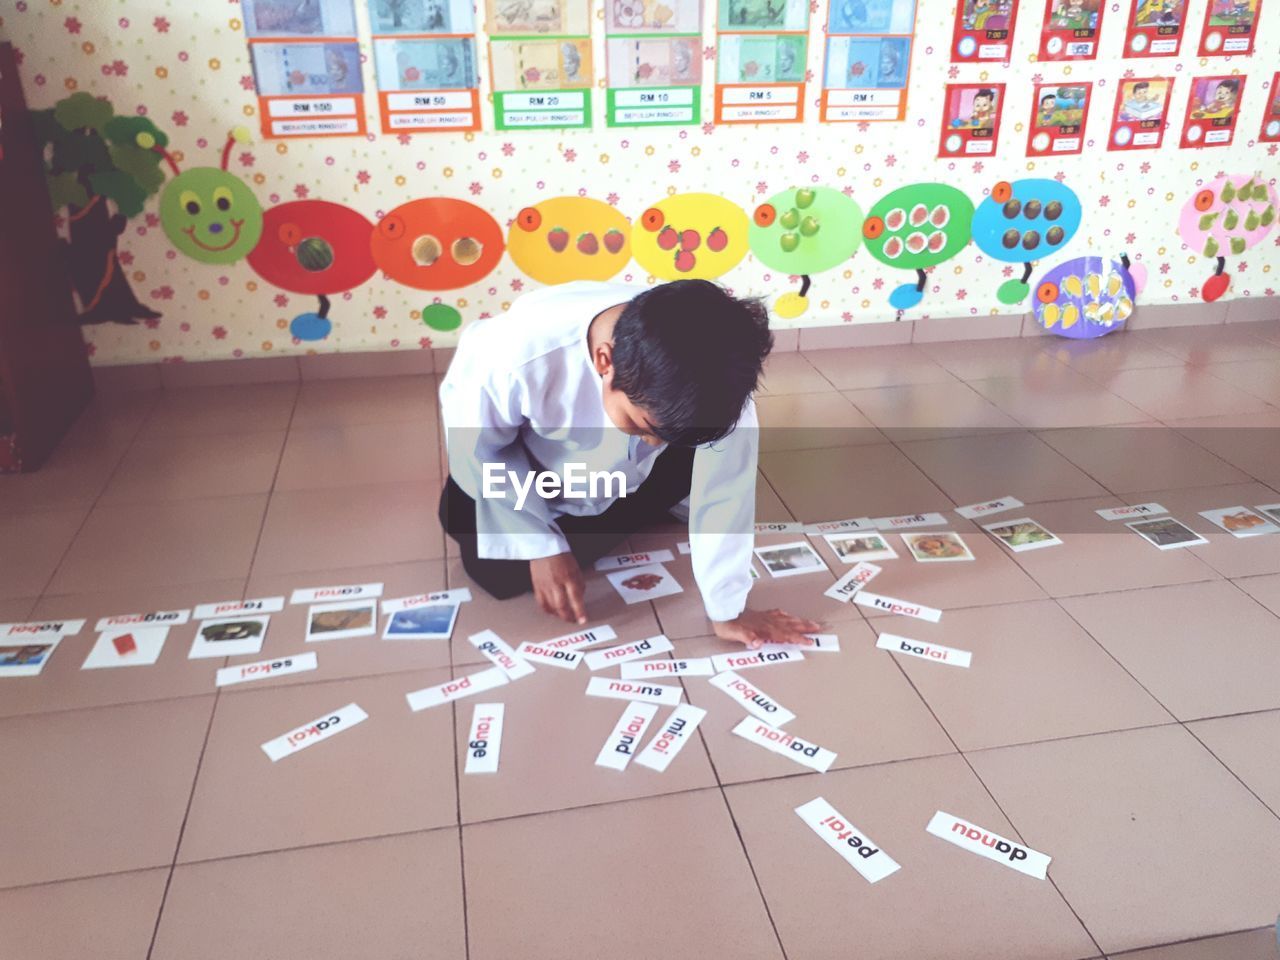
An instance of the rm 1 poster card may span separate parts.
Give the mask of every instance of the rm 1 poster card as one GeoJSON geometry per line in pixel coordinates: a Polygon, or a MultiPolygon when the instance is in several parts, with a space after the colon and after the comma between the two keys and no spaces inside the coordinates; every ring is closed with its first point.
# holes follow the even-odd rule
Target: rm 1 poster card
{"type": "Polygon", "coordinates": [[[1115,108],[1108,138],[1108,150],[1156,149],[1160,147],[1166,127],[1174,78],[1149,77],[1121,80],[1117,90],[1115,108]]]}
{"type": "Polygon", "coordinates": [[[1046,0],[1046,12],[1040,40],[1038,59],[1042,61],[1091,60],[1097,58],[1098,40],[1103,14],[1102,0],[1046,0]]]}
{"type": "Polygon", "coordinates": [[[947,84],[939,149],[939,158],[975,156],[990,156],[995,153],[1005,95],[1005,84],[947,84]]]}
{"type": "Polygon", "coordinates": [[[1092,86],[1091,82],[1067,84],[1037,84],[1035,88],[1026,154],[1032,157],[1080,154],[1083,148],[1084,134],[1092,86]]]}
{"type": "Polygon", "coordinates": [[[1182,148],[1227,146],[1232,142],[1239,114],[1239,102],[1244,89],[1245,77],[1241,75],[1227,76],[1197,77],[1192,80],[1192,90],[1187,105],[1180,144],[1182,148]]]}
{"type": "Polygon", "coordinates": [[[1188,0],[1134,0],[1128,23],[1123,56],[1127,58],[1176,56],[1179,51],[1186,22],[1188,0]]]}
{"type": "Polygon", "coordinates": [[[1264,142],[1280,142],[1280,70],[1273,77],[1268,92],[1268,98],[1258,139],[1264,142]]]}
{"type": "Polygon", "coordinates": [[[1250,55],[1253,51],[1262,0],[1208,0],[1198,54],[1202,57],[1213,56],[1250,55]]]}
{"type": "Polygon", "coordinates": [[[951,52],[952,63],[982,61],[1008,61],[1018,12],[1018,0],[958,0],[951,52]]]}

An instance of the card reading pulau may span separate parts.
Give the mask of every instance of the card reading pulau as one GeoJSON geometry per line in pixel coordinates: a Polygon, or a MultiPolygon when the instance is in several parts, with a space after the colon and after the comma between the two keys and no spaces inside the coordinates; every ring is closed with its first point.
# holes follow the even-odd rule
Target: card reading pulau
{"type": "Polygon", "coordinates": [[[587,695],[608,698],[632,700],[665,705],[675,705],[681,700],[684,692],[683,688],[678,686],[669,686],[643,681],[620,680],[604,677],[591,677],[586,691],[587,695]]]}
{"type": "Polygon", "coordinates": [[[727,695],[754,716],[770,723],[775,726],[780,726],[794,719],[795,715],[770,697],[753,684],[749,683],[732,671],[726,671],[713,676],[709,683],[727,695]]]}
{"type": "Polygon", "coordinates": [[[97,622],[95,629],[100,632],[122,627],[137,626],[143,627],[158,626],[170,626],[183,625],[189,622],[190,610],[174,610],[118,615],[100,618],[97,622]]]}
{"type": "Polygon", "coordinates": [[[883,568],[875,564],[863,561],[856,564],[842,577],[825,591],[824,595],[840,602],[848,602],[872,580],[881,573],[883,568]]]}
{"type": "Polygon", "coordinates": [[[578,651],[570,649],[554,649],[540,643],[524,642],[516,650],[516,654],[522,659],[536,663],[574,671],[582,661],[584,654],[578,651]]]}
{"type": "Polygon", "coordinates": [[[933,526],[945,525],[949,522],[941,513],[931,512],[907,515],[873,518],[872,523],[876,529],[889,531],[933,526]]]}
{"type": "Polygon", "coordinates": [[[674,651],[673,645],[665,635],[656,635],[646,639],[586,653],[585,660],[588,668],[593,671],[604,669],[615,664],[620,664],[674,651]]]}
{"type": "Polygon", "coordinates": [[[689,741],[697,727],[706,715],[707,711],[691,704],[680,704],[672,713],[668,719],[636,758],[636,763],[660,773],[665,771],[671,763],[689,741]]]}
{"type": "Polygon", "coordinates": [[[504,703],[480,703],[475,705],[468,740],[464,773],[469,774],[496,773],[498,771],[505,707],[504,703]]]}
{"type": "Polygon", "coordinates": [[[800,647],[788,644],[772,645],[777,648],[769,651],[761,650],[734,652],[716,655],[711,658],[716,673],[805,660],[800,647]]]}
{"type": "Polygon", "coordinates": [[[300,654],[232,666],[219,669],[215,676],[215,686],[221,687],[314,670],[318,668],[318,657],[314,651],[300,654]]]}
{"type": "Polygon", "coordinates": [[[242,600],[232,600],[196,605],[192,615],[194,619],[199,620],[245,614],[281,612],[284,607],[284,596],[242,600]]]}
{"type": "Polygon", "coordinates": [[[384,587],[384,583],[370,583],[368,584],[346,585],[295,589],[290,598],[290,604],[333,602],[348,600],[356,600],[381,597],[384,587]]]}
{"type": "Polygon", "coordinates": [[[509,682],[506,673],[498,667],[492,667],[447,682],[406,694],[406,699],[411,710],[415,712],[479,693],[504,685],[509,682]]]}
{"type": "Polygon", "coordinates": [[[912,602],[862,591],[855,595],[854,602],[862,606],[882,611],[886,613],[917,618],[936,623],[940,621],[943,611],[912,602]]]}
{"type": "Polygon", "coordinates": [[[655,563],[673,561],[675,556],[668,550],[662,549],[651,551],[602,557],[595,562],[594,569],[598,571],[615,570],[655,563]]]}
{"type": "Polygon", "coordinates": [[[1155,501],[1143,504],[1110,508],[1098,509],[1094,512],[1103,519],[1108,521],[1127,520],[1136,517],[1161,515],[1168,513],[1167,509],[1155,501]]]}
{"type": "Polygon", "coordinates": [[[1046,879],[1050,857],[942,811],[937,811],[927,826],[927,832],[961,848],[1037,879],[1046,879]]]}
{"type": "Polygon", "coordinates": [[[887,633],[881,633],[877,641],[877,648],[953,666],[967,668],[971,665],[972,653],[968,651],[924,642],[887,633]]]}
{"type": "Polygon", "coordinates": [[[870,883],[876,883],[900,869],[900,865],[878,848],[864,832],[850,823],[823,798],[819,797],[796,808],[795,812],[820,838],[870,883]]]}
{"type": "Polygon", "coordinates": [[[655,703],[634,702],[625,708],[601,749],[595,761],[596,765],[620,771],[625,770],[637,750],[637,745],[660,707],[655,703]]]}
{"type": "Polygon", "coordinates": [[[468,642],[505,673],[510,680],[517,680],[534,673],[535,669],[492,630],[486,630],[468,636],[468,642]]]}
{"type": "Polygon", "coordinates": [[[368,719],[367,713],[354,702],[303,725],[261,745],[262,749],[274,763],[303,749],[327,739],[368,719]]]}
{"type": "Polygon", "coordinates": [[[826,772],[837,757],[835,753],[760,720],[746,717],[731,731],[736,735],[779,755],[819,772],[826,772]]]}
{"type": "Polygon", "coordinates": [[[715,672],[710,658],[693,658],[680,660],[663,659],[624,663],[619,671],[621,679],[630,680],[654,677],[687,675],[692,676],[712,676],[715,672]]]}
{"type": "Polygon", "coordinates": [[[961,518],[972,519],[1023,507],[1023,502],[1011,496],[1007,496],[991,501],[958,507],[954,510],[961,518]]]}

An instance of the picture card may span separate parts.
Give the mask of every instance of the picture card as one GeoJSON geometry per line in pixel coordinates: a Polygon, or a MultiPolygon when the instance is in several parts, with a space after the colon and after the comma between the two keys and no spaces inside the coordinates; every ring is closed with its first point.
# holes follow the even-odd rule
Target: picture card
{"type": "Polygon", "coordinates": [[[498,771],[505,707],[504,703],[477,703],[474,708],[472,721],[468,737],[467,752],[464,773],[469,774],[495,773],[498,771]]]}
{"type": "Polygon", "coordinates": [[[468,642],[472,645],[513,681],[534,673],[535,669],[492,630],[485,630],[468,636],[468,642]]]}
{"type": "Polygon", "coordinates": [[[77,620],[52,620],[21,623],[9,623],[0,625],[0,642],[35,637],[55,637],[72,636],[78,634],[87,622],[83,619],[77,620]]]}
{"type": "Polygon", "coordinates": [[[554,648],[538,642],[524,642],[516,650],[517,656],[524,660],[574,671],[583,660],[584,654],[576,650],[563,648],[554,648]]]}
{"type": "Polygon", "coordinates": [[[682,593],[683,589],[671,574],[659,563],[606,573],[606,577],[627,604],[633,604],[671,595],[682,593]]]}
{"type": "Polygon", "coordinates": [[[878,848],[862,830],[851,824],[821,796],[796,808],[795,812],[821,839],[847,862],[869,883],[876,883],[900,869],[900,865],[878,848]]]}
{"type": "Polygon", "coordinates": [[[775,726],[781,726],[794,719],[795,715],[754,685],[745,681],[733,671],[724,671],[711,678],[709,683],[724,693],[758,719],[764,720],[775,726]]]}
{"type": "Polygon", "coordinates": [[[1201,511],[1200,515],[1237,538],[1243,538],[1276,533],[1280,533],[1280,526],[1268,520],[1266,516],[1242,506],[1238,506],[1205,511],[1201,511]]]}
{"type": "Polygon", "coordinates": [[[508,683],[507,673],[497,667],[492,667],[447,682],[408,693],[406,699],[411,710],[415,712],[496,688],[508,683]]]}
{"type": "Polygon", "coordinates": [[[872,580],[882,572],[882,568],[874,564],[864,561],[858,563],[824,592],[825,596],[838,601],[847,603],[872,580]]]}
{"type": "Polygon", "coordinates": [[[182,625],[188,623],[190,616],[190,610],[176,610],[172,611],[157,611],[142,613],[119,615],[100,618],[94,629],[100,632],[119,628],[135,626],[141,627],[182,625]]]}
{"type": "Polygon", "coordinates": [[[384,583],[367,584],[294,589],[290,598],[290,604],[314,603],[348,601],[381,597],[384,583]]]}
{"type": "Polygon", "coordinates": [[[591,677],[586,690],[587,695],[608,698],[640,701],[653,704],[674,705],[680,702],[684,692],[682,687],[626,680],[617,680],[605,677],[591,677]]]}
{"type": "Polygon", "coordinates": [[[1255,509],[1266,517],[1275,524],[1280,525],[1280,504],[1268,504],[1266,505],[1256,505],[1255,509]]]}
{"type": "Polygon", "coordinates": [[[1181,148],[1229,146],[1232,142],[1239,115],[1240,100],[1243,95],[1246,79],[1244,75],[1193,77],[1191,95],[1188,99],[1180,144],[1181,148]]]}
{"type": "Polygon", "coordinates": [[[636,757],[636,763],[660,773],[664,772],[689,741],[697,727],[706,715],[707,711],[691,704],[680,704],[672,713],[665,724],[636,757]]]}
{"type": "Polygon", "coordinates": [[[967,668],[971,665],[972,652],[911,639],[888,633],[881,633],[877,641],[876,648],[958,667],[967,668]]]}
{"type": "Polygon", "coordinates": [[[617,639],[616,631],[608,624],[586,630],[564,635],[544,641],[537,641],[540,646],[552,649],[562,649],[575,650],[593,646],[600,643],[617,639]]]}
{"type": "Polygon", "coordinates": [[[774,577],[786,577],[819,572],[827,569],[821,558],[807,541],[797,541],[788,543],[756,547],[754,552],[769,573],[774,577]]]}
{"type": "Polygon", "coordinates": [[[951,63],[963,63],[985,61],[1009,61],[1010,48],[1018,11],[1018,0],[958,0],[951,49],[951,63]]]}
{"type": "Polygon", "coordinates": [[[876,529],[884,531],[893,531],[932,526],[946,525],[948,521],[941,513],[935,512],[899,516],[874,518],[871,522],[876,529]]]}
{"type": "Polygon", "coordinates": [[[446,640],[450,638],[459,612],[459,605],[455,603],[437,603],[405,608],[389,615],[383,634],[383,640],[446,640]]]}
{"type": "Polygon", "coordinates": [[[1098,56],[1098,36],[1104,11],[1103,0],[1046,0],[1045,13],[1041,34],[1038,57],[1039,61],[1092,60],[1098,56]]]}
{"type": "Polygon", "coordinates": [[[1155,149],[1161,146],[1170,108],[1174,77],[1147,77],[1121,80],[1117,86],[1115,105],[1108,140],[1108,150],[1120,150],[1155,149]]]}
{"type": "Polygon", "coordinates": [[[101,632],[82,665],[82,670],[151,665],[158,660],[170,629],[166,626],[150,627],[117,628],[101,632]]]}
{"type": "Polygon", "coordinates": [[[772,652],[782,650],[799,649],[806,653],[819,652],[840,652],[839,637],[835,634],[805,634],[804,636],[811,641],[809,644],[798,647],[792,644],[778,643],[767,643],[758,648],[756,652],[772,652]]]}
{"type": "Polygon", "coordinates": [[[670,652],[674,649],[669,639],[664,635],[656,635],[646,639],[599,650],[585,654],[585,660],[589,669],[593,671],[607,668],[611,666],[670,652]]]}
{"type": "Polygon", "coordinates": [[[711,676],[716,672],[710,658],[690,658],[692,659],[676,660],[666,659],[626,663],[621,666],[620,677],[625,680],[643,679],[649,677],[676,676],[684,675],[693,676],[711,676]]]}
{"type": "Polygon", "coordinates": [[[973,561],[975,558],[963,540],[957,533],[946,531],[934,533],[904,533],[901,538],[914,559],[920,562],[946,562],[973,561]]]}
{"type": "Polygon", "coordinates": [[[712,656],[712,663],[716,673],[805,660],[804,655],[798,646],[787,644],[776,644],[774,649],[768,651],[758,650],[734,652],[712,656]]]}
{"type": "Polygon", "coordinates": [[[595,562],[594,570],[601,571],[624,569],[653,563],[666,562],[674,560],[673,554],[668,550],[660,550],[602,557],[595,562]]]}
{"type": "Polygon", "coordinates": [[[802,532],[811,535],[821,535],[863,532],[873,532],[877,529],[870,517],[860,517],[832,521],[828,521],[805,525],[802,532]]]}
{"type": "Polygon", "coordinates": [[[1023,502],[1011,496],[1001,498],[981,503],[958,507],[954,511],[964,519],[972,519],[1023,507],[1023,502]]]}
{"type": "Polygon", "coordinates": [[[216,618],[203,621],[199,626],[188,655],[188,659],[208,658],[254,654],[260,652],[266,633],[270,617],[265,615],[216,618]]]}
{"type": "Polygon", "coordinates": [[[430,592],[401,598],[385,600],[382,603],[382,613],[386,615],[405,610],[434,605],[456,605],[473,600],[469,588],[464,588],[430,592]]]}
{"type": "Polygon", "coordinates": [[[620,771],[625,770],[636,752],[637,745],[651,722],[658,712],[659,706],[655,703],[635,702],[626,707],[602,747],[595,761],[596,765],[620,771]]]}
{"type": "Polygon", "coordinates": [[[63,638],[56,634],[46,634],[42,637],[30,639],[24,642],[14,641],[0,641],[0,678],[9,677],[29,677],[39,675],[63,638]]]}
{"type": "Polygon", "coordinates": [[[284,610],[284,596],[243,600],[232,600],[196,605],[192,615],[195,620],[203,620],[245,614],[267,614],[284,610]]]}
{"type": "Polygon", "coordinates": [[[940,610],[908,601],[862,591],[855,596],[854,602],[860,605],[892,614],[901,615],[925,620],[929,622],[939,622],[942,614],[940,610]]]}
{"type": "Polygon", "coordinates": [[[835,753],[768,724],[760,720],[749,717],[739,722],[732,732],[736,735],[770,751],[819,772],[826,772],[837,757],[835,753]]]}
{"type": "Polygon", "coordinates": [[[1160,550],[1168,550],[1206,544],[1207,540],[1171,516],[1126,523],[1128,527],[1160,550]]]}
{"type": "Polygon", "coordinates": [[[1024,552],[1062,544],[1061,540],[1037,522],[1029,518],[1018,519],[985,525],[982,528],[1015,553],[1024,552]]]}
{"type": "Polygon", "coordinates": [[[1267,94],[1267,100],[1263,115],[1260,129],[1257,138],[1261,142],[1275,142],[1280,141],[1280,71],[1276,71],[1271,79],[1267,94]]]}
{"type": "Polygon", "coordinates": [[[1154,516],[1168,513],[1167,509],[1155,502],[1150,502],[1137,505],[1098,509],[1094,512],[1103,519],[1109,521],[1123,520],[1135,517],[1154,516]]]}
{"type": "Polygon", "coordinates": [[[1085,141],[1084,136],[1093,84],[1086,82],[1035,84],[1027,140],[1026,155],[1031,157],[1075,155],[1082,153],[1085,141]]]}
{"type": "Polygon", "coordinates": [[[318,657],[314,651],[281,658],[231,666],[219,669],[215,676],[215,686],[222,687],[314,670],[318,668],[318,657]]]}
{"type": "Polygon", "coordinates": [[[261,748],[274,763],[348,729],[368,719],[367,713],[355,703],[351,703],[263,744],[261,748]]]}
{"type": "Polygon", "coordinates": [[[824,539],[838,558],[845,563],[854,563],[873,560],[896,559],[899,555],[889,543],[886,536],[877,532],[869,532],[860,534],[841,533],[823,535],[824,539]]]}
{"type": "Polygon", "coordinates": [[[787,533],[787,534],[804,532],[804,525],[795,521],[787,522],[759,522],[754,524],[754,533],[758,535],[787,533]]]}
{"type": "MultiPolygon", "coordinates": [[[[1005,83],[985,83],[981,84],[946,84],[938,152],[938,158],[980,156],[993,156],[996,152],[1005,97],[1005,83]]],[[[914,524],[914,526],[924,526],[929,524],[914,524]]]]}
{"type": "Polygon", "coordinates": [[[1138,57],[1170,57],[1178,54],[1186,23],[1188,0],[1135,0],[1130,15],[1126,32],[1123,56],[1127,58],[1138,57]]]}
{"type": "MultiPolygon", "coordinates": [[[[308,614],[306,639],[307,643],[375,635],[377,623],[377,600],[372,598],[367,600],[349,601],[311,605],[308,614]]],[[[397,616],[405,616],[411,612],[405,612],[397,616]]]]}
{"type": "Polygon", "coordinates": [[[1241,55],[1252,55],[1262,0],[1209,0],[1206,8],[1198,53],[1199,57],[1241,55]]]}
{"type": "Polygon", "coordinates": [[[937,811],[926,828],[930,834],[971,852],[1038,879],[1046,879],[1050,857],[945,812],[937,811]]]}

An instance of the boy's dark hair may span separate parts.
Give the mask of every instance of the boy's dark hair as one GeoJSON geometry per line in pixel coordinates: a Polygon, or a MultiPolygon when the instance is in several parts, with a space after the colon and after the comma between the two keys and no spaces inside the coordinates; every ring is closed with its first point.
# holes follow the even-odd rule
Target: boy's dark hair
{"type": "Polygon", "coordinates": [[[995,93],[993,89],[984,87],[979,89],[975,94],[975,99],[982,97],[985,97],[994,101],[995,93]]]}
{"type": "Polygon", "coordinates": [[[1134,84],[1132,88],[1132,92],[1135,93],[1141,90],[1149,88],[1149,83],[1146,81],[1141,81],[1134,84]]]}
{"type": "Polygon", "coordinates": [[[1041,97],[1040,106],[1044,105],[1045,101],[1052,100],[1056,101],[1057,97],[1053,94],[1049,94],[1041,97]]]}
{"type": "Polygon", "coordinates": [[[766,307],[759,299],[736,299],[719,286],[706,280],[677,280],[642,292],[628,303],[613,328],[613,385],[649,414],[657,437],[677,446],[696,446],[717,441],[732,431],[750,394],[756,389],[763,363],[773,346],[766,307]]]}
{"type": "Polygon", "coordinates": [[[1231,79],[1226,79],[1219,82],[1218,86],[1229,90],[1233,93],[1238,93],[1239,87],[1239,81],[1233,78],[1231,79]]]}

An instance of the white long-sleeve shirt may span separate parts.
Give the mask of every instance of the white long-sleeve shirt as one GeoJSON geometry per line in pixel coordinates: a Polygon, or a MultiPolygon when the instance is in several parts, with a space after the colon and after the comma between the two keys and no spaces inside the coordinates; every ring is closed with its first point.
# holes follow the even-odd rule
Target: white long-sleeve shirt
{"type": "MultiPolygon", "coordinates": [[[[617,429],[604,410],[601,380],[591,360],[587,336],[591,321],[601,312],[630,300],[645,288],[597,282],[577,282],[526,293],[503,315],[474,322],[465,329],[439,393],[446,432],[451,476],[476,503],[477,548],[481,558],[530,560],[568,552],[567,541],[554,522],[560,515],[600,515],[616,499],[600,489],[594,499],[543,498],[531,491],[520,510],[509,482],[504,499],[482,496],[485,463],[501,463],[522,477],[529,471],[549,471],[564,477],[566,464],[584,464],[587,471],[621,471],[630,493],[646,478],[663,446],[654,447],[617,429]]],[[[732,620],[742,613],[750,587],[759,426],[753,401],[748,398],[734,431],[718,442],[696,448],[688,504],[692,565],[708,617],[714,621],[732,620]]]]}

